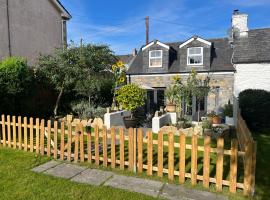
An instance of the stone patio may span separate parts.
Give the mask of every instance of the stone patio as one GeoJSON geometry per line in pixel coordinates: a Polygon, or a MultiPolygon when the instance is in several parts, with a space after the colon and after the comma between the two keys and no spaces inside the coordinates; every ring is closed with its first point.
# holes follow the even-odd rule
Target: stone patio
{"type": "Polygon", "coordinates": [[[140,193],[157,198],[167,199],[174,200],[227,200],[228,198],[224,196],[214,193],[192,189],[189,189],[182,186],[178,185],[163,183],[159,181],[155,181],[147,179],[132,177],[128,176],[118,175],[112,172],[105,171],[83,167],[73,164],[67,163],[63,163],[56,161],[50,161],[32,169],[33,172],[46,174],[57,177],[68,179],[74,182],[82,183],[91,185],[100,186],[106,186],[130,191],[140,193]]]}

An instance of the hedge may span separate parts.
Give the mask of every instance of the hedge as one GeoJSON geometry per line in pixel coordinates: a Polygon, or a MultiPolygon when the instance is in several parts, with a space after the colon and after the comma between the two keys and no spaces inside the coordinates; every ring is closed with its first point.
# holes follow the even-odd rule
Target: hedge
{"type": "Polygon", "coordinates": [[[241,110],[241,114],[248,124],[249,124],[250,128],[256,129],[261,128],[269,128],[270,126],[270,92],[263,90],[259,90],[249,89],[244,91],[239,94],[239,106],[241,110]]]}

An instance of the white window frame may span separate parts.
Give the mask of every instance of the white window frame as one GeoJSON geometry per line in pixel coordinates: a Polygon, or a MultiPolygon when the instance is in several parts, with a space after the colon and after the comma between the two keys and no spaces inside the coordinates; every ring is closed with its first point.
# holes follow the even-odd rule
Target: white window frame
{"type": "Polygon", "coordinates": [[[187,65],[190,66],[203,66],[203,55],[204,51],[203,53],[203,47],[190,47],[188,48],[187,49],[187,65]],[[192,56],[201,56],[202,57],[201,62],[202,63],[198,63],[192,64],[189,62],[189,57],[192,56]],[[201,53],[199,54],[191,54],[190,56],[189,51],[191,48],[200,48],[201,49],[201,53]]]}
{"type": "Polygon", "coordinates": [[[149,51],[149,67],[154,68],[158,67],[162,67],[163,57],[163,51],[161,50],[153,50],[151,51],[149,51]],[[151,66],[151,62],[150,61],[151,59],[155,59],[156,58],[160,58],[161,60],[161,65],[159,65],[151,66]],[[153,51],[157,51],[161,52],[161,56],[159,57],[151,57],[151,52],[153,52],[153,51]]]}

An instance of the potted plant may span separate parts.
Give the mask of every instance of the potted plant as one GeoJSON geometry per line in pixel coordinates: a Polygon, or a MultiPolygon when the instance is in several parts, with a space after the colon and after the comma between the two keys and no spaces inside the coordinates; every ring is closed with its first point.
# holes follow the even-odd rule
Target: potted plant
{"type": "Polygon", "coordinates": [[[213,117],[213,124],[221,124],[221,117],[220,116],[215,114],[213,117]]]}
{"type": "Polygon", "coordinates": [[[226,104],[223,108],[223,114],[225,117],[225,123],[229,125],[234,125],[233,110],[233,106],[230,102],[229,100],[228,104],[226,104]]]}
{"type": "Polygon", "coordinates": [[[209,120],[205,119],[202,121],[202,126],[204,135],[211,136],[213,131],[212,130],[212,124],[209,120]]]}
{"type": "Polygon", "coordinates": [[[212,124],[221,124],[221,120],[220,116],[216,114],[216,113],[212,111],[211,113],[207,114],[207,118],[209,122],[210,121],[212,124]]]}
{"type": "Polygon", "coordinates": [[[134,111],[145,104],[145,91],[138,86],[134,84],[130,84],[123,86],[119,89],[116,92],[116,99],[118,103],[124,110],[131,111],[131,115],[128,117],[124,117],[124,121],[126,128],[135,127],[137,126],[138,122],[138,118],[135,118],[133,115],[134,111]]]}
{"type": "Polygon", "coordinates": [[[166,88],[165,93],[166,100],[167,102],[166,107],[166,111],[169,112],[176,112],[176,105],[177,93],[180,91],[178,91],[176,86],[174,85],[172,86],[168,86],[170,87],[166,88]]]}

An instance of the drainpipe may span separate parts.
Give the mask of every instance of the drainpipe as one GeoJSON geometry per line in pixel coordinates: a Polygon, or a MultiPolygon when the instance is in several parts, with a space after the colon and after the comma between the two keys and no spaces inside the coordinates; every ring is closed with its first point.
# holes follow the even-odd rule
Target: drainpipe
{"type": "Polygon", "coordinates": [[[10,23],[9,8],[9,4],[8,0],[6,0],[6,7],[7,11],[6,9],[7,15],[7,23],[8,37],[8,48],[10,58],[12,56],[11,45],[11,40],[10,27],[10,23]]]}

